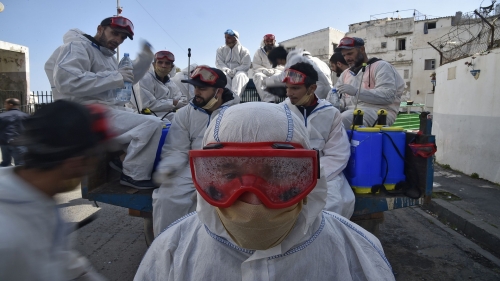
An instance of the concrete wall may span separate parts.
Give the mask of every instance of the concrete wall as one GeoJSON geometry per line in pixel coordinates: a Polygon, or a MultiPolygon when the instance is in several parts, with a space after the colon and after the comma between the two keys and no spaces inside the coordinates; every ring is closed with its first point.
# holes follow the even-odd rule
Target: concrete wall
{"type": "Polygon", "coordinates": [[[329,59],[333,53],[333,44],[338,44],[340,40],[346,34],[342,32],[333,28],[328,27],[323,29],[293,38],[279,43],[286,48],[301,48],[306,50],[310,52],[312,56],[317,57],[324,61],[328,63],[329,59]]]}
{"type": "Polygon", "coordinates": [[[29,51],[27,47],[2,41],[0,41],[0,90],[15,91],[20,91],[25,92],[28,97],[30,89],[29,76],[29,51]]]}
{"type": "Polygon", "coordinates": [[[477,81],[470,73],[471,67],[466,67],[465,62],[471,62],[471,57],[446,64],[436,69],[437,81],[434,102],[434,110],[433,133],[436,137],[438,149],[436,155],[438,163],[449,164],[452,168],[467,174],[477,173],[480,177],[496,183],[500,183],[500,100],[500,80],[497,75],[500,71],[500,49],[494,49],[490,54],[480,55],[474,60],[474,68],[482,71],[477,81]]]}

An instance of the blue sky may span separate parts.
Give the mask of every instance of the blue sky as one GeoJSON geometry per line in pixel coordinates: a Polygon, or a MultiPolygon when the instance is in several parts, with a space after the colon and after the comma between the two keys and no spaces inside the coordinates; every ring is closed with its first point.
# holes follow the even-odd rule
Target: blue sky
{"type": "MultiPolygon", "coordinates": [[[[130,19],[135,25],[135,36],[133,41],[127,40],[120,46],[120,53],[128,52],[133,59],[139,48],[140,38],[145,39],[151,43],[156,50],[168,49],[176,55],[176,65],[181,68],[188,67],[187,49],[192,48],[191,63],[214,65],[216,48],[224,44],[224,30],[231,28],[240,32],[240,42],[249,49],[252,57],[259,45],[263,35],[269,33],[275,34],[278,42],[327,27],[332,27],[344,32],[348,30],[348,24],[370,20],[371,15],[389,13],[384,16],[398,16],[392,11],[414,9],[423,14],[435,16],[453,16],[456,11],[469,12],[481,6],[489,6],[492,0],[466,0],[372,1],[295,0],[281,1],[270,0],[266,1],[256,0],[250,1],[190,0],[164,1],[156,0],[119,0],[123,10],[122,15],[130,19]]],[[[0,40],[29,47],[30,56],[30,79],[32,91],[48,91],[50,87],[44,69],[45,62],[56,48],[62,44],[62,37],[70,28],[77,28],[91,35],[95,35],[97,27],[101,20],[116,13],[117,0],[0,0],[6,8],[0,14],[0,40]]],[[[399,13],[403,17],[411,16],[411,10],[399,13]]]]}

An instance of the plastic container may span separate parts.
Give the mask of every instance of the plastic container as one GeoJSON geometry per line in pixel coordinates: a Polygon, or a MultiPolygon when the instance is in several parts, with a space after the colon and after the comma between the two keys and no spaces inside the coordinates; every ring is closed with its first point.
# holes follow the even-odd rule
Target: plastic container
{"type": "MultiPolygon", "coordinates": [[[[130,101],[132,93],[132,83],[130,82],[125,81],[124,83],[124,87],[122,88],[115,89],[115,99],[120,102],[125,103],[130,101]]],[[[133,67],[133,65],[128,53],[125,53],[124,56],[120,62],[118,66],[118,68],[125,67],[123,66],[133,67]]]]}
{"type": "Polygon", "coordinates": [[[387,190],[394,190],[395,186],[398,182],[403,181],[406,179],[404,171],[405,144],[406,139],[406,135],[403,128],[399,127],[381,127],[382,139],[382,152],[385,157],[386,161],[382,158],[381,172],[382,178],[386,175],[387,171],[387,176],[384,184],[387,190]],[[400,153],[403,158],[401,158],[396,150],[396,147],[400,153]],[[394,143],[394,145],[392,144],[391,139],[394,143]]]}
{"type": "Polygon", "coordinates": [[[360,127],[354,130],[351,142],[351,155],[344,173],[348,181],[355,193],[362,194],[371,193],[371,186],[382,183],[381,167],[382,161],[382,136],[379,128],[365,127],[360,127]]]}
{"type": "Polygon", "coordinates": [[[336,88],[333,88],[330,93],[330,96],[329,101],[332,105],[338,109],[339,109],[340,105],[340,101],[338,93],[336,88]]]}

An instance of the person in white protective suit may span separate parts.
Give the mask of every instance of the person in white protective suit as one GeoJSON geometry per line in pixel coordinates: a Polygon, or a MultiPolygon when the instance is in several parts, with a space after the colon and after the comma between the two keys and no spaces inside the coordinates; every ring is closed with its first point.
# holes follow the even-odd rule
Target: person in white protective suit
{"type": "Polygon", "coordinates": [[[376,58],[368,59],[367,55],[365,51],[364,42],[361,38],[353,37],[343,37],[335,51],[341,52],[350,67],[349,71],[344,71],[339,78],[337,84],[337,88],[340,94],[342,94],[341,105],[344,104],[347,110],[342,113],[343,121],[345,128],[350,128],[353,121],[353,112],[355,108],[363,110],[363,124],[370,127],[376,124],[378,118],[377,111],[381,109],[387,109],[387,114],[386,121],[388,126],[392,125],[396,119],[405,85],[404,81],[397,71],[390,63],[376,58]],[[359,87],[362,82],[361,90],[358,94],[359,87]]]}
{"type": "MultiPolygon", "coordinates": [[[[329,61],[330,65],[330,69],[336,74],[337,79],[333,88],[337,90],[338,84],[338,79],[343,71],[349,68],[348,64],[347,63],[341,53],[342,52],[334,52],[334,54],[330,57],[329,61]]],[[[327,100],[338,109],[342,112],[346,109],[342,107],[340,105],[340,94],[336,91],[330,91],[329,96],[328,94],[327,100]]]]}
{"type": "Polygon", "coordinates": [[[299,117],[292,113],[287,105],[257,102],[250,102],[230,107],[219,114],[206,130],[203,141],[204,149],[191,151],[190,161],[198,198],[197,212],[178,220],[156,238],[145,255],[139,267],[134,280],[289,280],[395,280],[391,267],[377,238],[349,220],[335,213],[323,210],[327,196],[327,186],[324,172],[319,176],[317,153],[310,145],[308,131],[299,117]]]}
{"type": "Polygon", "coordinates": [[[200,149],[204,132],[215,116],[226,108],[239,102],[239,98],[225,87],[227,82],[226,77],[221,70],[204,66],[199,66],[192,73],[191,78],[181,82],[192,84],[195,89],[195,97],[191,100],[189,105],[177,110],[162,149],[161,160],[154,174],[154,178],[157,183],[161,184],[160,188],[153,191],[153,229],[155,237],[177,219],[195,210],[196,206],[196,200],[195,191],[188,162],[188,152],[193,149],[200,149]]]}
{"type": "Polygon", "coordinates": [[[182,83],[181,80],[185,80],[189,79],[190,75],[190,73],[196,69],[198,65],[196,64],[192,64],[188,67],[184,68],[181,72],[177,72],[173,78],[170,79],[175,83],[182,93],[183,97],[185,95],[188,102],[194,98],[194,86],[188,83],[182,83]]]}
{"type": "Polygon", "coordinates": [[[325,210],[337,213],[347,218],[351,217],[354,211],[355,197],[353,192],[347,180],[342,172],[347,165],[350,155],[350,147],[348,137],[343,125],[340,112],[331,104],[327,100],[320,99],[315,95],[316,85],[318,75],[313,66],[307,63],[297,63],[286,70],[284,81],[286,84],[288,98],[282,103],[287,105],[293,113],[297,114],[309,131],[311,147],[317,149],[320,154],[320,163],[324,170],[328,188],[328,195],[325,210]]]}
{"type": "MultiPolygon", "coordinates": [[[[331,90],[332,88],[332,83],[330,75],[331,71],[327,64],[319,59],[310,55],[310,53],[301,49],[297,49],[290,52],[287,52],[284,47],[280,46],[275,48],[269,53],[268,57],[274,68],[278,65],[284,65],[284,70],[288,69],[290,66],[300,62],[305,62],[313,65],[318,74],[319,78],[317,84],[316,95],[321,99],[325,99],[331,90]]],[[[284,86],[282,82],[284,78],[284,72],[281,72],[265,79],[264,84],[265,87],[269,87],[284,86]]]]}
{"type": "Polygon", "coordinates": [[[231,89],[238,97],[242,94],[249,80],[248,71],[251,66],[251,58],[248,49],[241,45],[239,41],[239,32],[229,29],[224,32],[225,36],[225,45],[218,48],[216,54],[216,62],[215,66],[226,74],[227,82],[227,88],[231,89]]]}
{"type": "Polygon", "coordinates": [[[175,112],[175,110],[184,106],[188,103],[187,97],[183,95],[181,91],[171,79],[176,73],[175,62],[175,57],[173,53],[164,50],[156,53],[152,65],[149,70],[142,79],[138,83],[140,90],[135,92],[136,96],[132,96],[130,102],[131,107],[138,113],[147,108],[151,111],[158,117],[163,119],[167,118],[166,114],[175,112]]]}
{"type": "Polygon", "coordinates": [[[120,179],[120,184],[140,189],[149,189],[155,187],[151,179],[151,175],[155,157],[162,131],[163,124],[161,120],[153,116],[140,115],[123,106],[128,102],[116,100],[115,89],[124,87],[124,81],[136,83],[145,75],[154,57],[149,45],[145,42],[142,50],[133,62],[133,68],[127,67],[118,68],[114,50],[128,37],[133,40],[133,25],[131,21],[123,17],[111,17],[103,20],[97,28],[97,34],[93,37],[77,29],[72,29],[63,36],[64,44],[57,48],[45,64],[45,70],[52,88],[54,100],[66,99],[85,104],[99,103],[108,106],[111,125],[115,132],[117,142],[126,147],[126,155],[122,163],[119,159],[113,159],[113,167],[122,171],[120,179]]]}
{"type": "Polygon", "coordinates": [[[77,280],[96,281],[106,279],[95,271],[87,259],[75,251],[68,236],[74,229],[74,224],[69,224],[62,219],[56,200],[55,195],[73,190],[78,187],[83,176],[97,165],[98,154],[109,137],[104,113],[106,109],[102,106],[96,105],[85,106],[69,101],[60,100],[49,104],[36,111],[34,115],[23,121],[25,132],[13,142],[26,148],[25,165],[0,169],[0,280],[5,281],[27,281],[31,280],[48,281],[77,280]]]}
{"type": "Polygon", "coordinates": [[[252,63],[253,75],[253,81],[255,85],[257,92],[260,96],[260,100],[264,102],[276,102],[276,96],[270,93],[263,89],[262,84],[264,79],[273,75],[279,73],[283,70],[283,66],[279,66],[273,67],[270,62],[267,56],[270,51],[276,47],[277,47],[275,37],[273,34],[266,34],[263,38],[261,43],[261,47],[255,52],[252,63]]]}

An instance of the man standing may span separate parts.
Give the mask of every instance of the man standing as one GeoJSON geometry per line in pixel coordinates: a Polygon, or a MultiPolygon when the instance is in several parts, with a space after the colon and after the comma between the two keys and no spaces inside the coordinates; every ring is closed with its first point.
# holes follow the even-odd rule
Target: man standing
{"type": "Polygon", "coordinates": [[[2,156],[2,162],[0,163],[0,167],[4,167],[11,166],[12,157],[16,166],[23,164],[22,153],[22,148],[11,144],[11,142],[22,132],[22,120],[28,117],[29,115],[19,110],[20,102],[17,98],[9,98],[5,100],[4,105],[6,112],[0,113],[0,145],[2,156]]]}
{"type": "Polygon", "coordinates": [[[225,36],[225,45],[218,48],[216,54],[216,67],[225,73],[227,81],[227,87],[231,90],[238,96],[242,94],[249,80],[247,73],[251,66],[251,58],[248,49],[242,46],[239,41],[239,32],[229,29],[224,32],[225,36]]]}
{"type": "Polygon", "coordinates": [[[342,112],[345,110],[345,105],[341,104],[340,100],[341,100],[340,96],[337,89],[338,84],[338,79],[343,71],[349,68],[348,64],[347,63],[341,53],[342,52],[334,52],[329,61],[330,63],[330,69],[334,72],[336,73],[337,80],[334,86],[332,87],[336,90],[330,92],[327,98],[328,101],[338,109],[342,112]]]}
{"type": "Polygon", "coordinates": [[[166,114],[186,105],[188,101],[177,86],[171,79],[176,73],[174,62],[175,58],[174,54],[168,51],[160,51],[155,54],[152,66],[143,78],[139,81],[140,89],[140,94],[136,93],[138,99],[140,96],[141,102],[137,107],[133,96],[131,100],[132,107],[137,111],[140,111],[145,108],[148,108],[161,118],[166,114]]]}
{"type": "Polygon", "coordinates": [[[105,108],[97,105],[84,106],[70,101],[58,100],[43,107],[24,121],[25,132],[14,141],[26,147],[25,162],[23,166],[0,169],[0,273],[1,281],[36,280],[50,281],[55,280],[72,280],[91,281],[104,280],[104,278],[95,272],[87,259],[73,249],[68,236],[74,228],[62,219],[57,203],[54,197],[58,194],[73,190],[79,185],[82,178],[95,166],[99,155],[102,151],[100,144],[109,138],[106,119],[104,115],[105,108]]]}
{"type": "Polygon", "coordinates": [[[348,182],[342,172],[347,165],[350,155],[350,147],[346,131],[343,126],[340,112],[327,101],[318,98],[315,94],[317,87],[318,74],[312,65],[307,63],[297,63],[285,71],[285,76],[284,81],[286,84],[288,98],[282,103],[287,105],[293,113],[297,114],[302,121],[309,132],[311,147],[317,149],[320,154],[320,163],[324,170],[328,189],[325,210],[337,213],[347,218],[351,217],[353,213],[355,200],[354,194],[348,182]]]}
{"type": "MultiPolygon", "coordinates": [[[[269,53],[268,57],[274,68],[278,65],[284,65],[285,70],[289,68],[290,66],[300,62],[305,62],[312,65],[318,74],[317,88],[315,92],[320,99],[325,99],[331,90],[332,88],[331,71],[327,64],[319,59],[310,55],[310,53],[301,49],[294,50],[289,53],[281,46],[275,48],[269,53]]],[[[283,85],[284,73],[283,71],[282,73],[273,75],[273,76],[266,78],[264,83],[266,87],[270,87],[283,85]]]]}
{"type": "Polygon", "coordinates": [[[404,89],[404,81],[394,67],[388,62],[375,58],[369,59],[365,51],[364,42],[361,38],[355,37],[343,37],[334,52],[341,52],[350,69],[342,73],[337,84],[339,93],[342,94],[342,101],[346,106],[347,110],[342,113],[343,121],[345,128],[350,128],[353,121],[353,112],[355,108],[364,110],[363,121],[364,126],[373,126],[377,120],[377,111],[382,108],[387,110],[387,125],[392,125],[396,119],[400,104],[400,100],[404,89]],[[361,84],[361,91],[358,91],[361,84]]]}
{"type": "Polygon", "coordinates": [[[161,136],[163,124],[161,120],[153,116],[142,115],[128,111],[124,106],[128,101],[117,100],[114,89],[123,88],[125,81],[135,83],[141,79],[150,67],[153,59],[153,55],[148,44],[145,43],[142,50],[133,62],[133,69],[129,67],[118,68],[114,50],[128,37],[132,40],[134,35],[132,22],[124,17],[111,17],[103,20],[97,28],[96,36],[90,36],[77,29],[72,29],[63,36],[64,44],[56,49],[45,65],[45,70],[51,85],[55,99],[66,99],[85,104],[99,103],[107,106],[112,129],[116,132],[116,142],[127,147],[126,155],[122,163],[118,160],[115,166],[122,169],[120,184],[140,189],[146,189],[155,188],[151,179],[151,174],[158,144],[161,136]]]}
{"type": "Polygon", "coordinates": [[[276,42],[274,34],[266,34],[264,37],[260,48],[255,52],[252,63],[253,75],[253,81],[255,85],[258,94],[259,94],[261,101],[266,102],[275,102],[276,97],[272,94],[264,90],[262,87],[263,80],[267,77],[280,73],[283,69],[282,65],[275,68],[272,66],[268,58],[269,52],[276,47],[276,42]]]}
{"type": "Polygon", "coordinates": [[[160,188],[153,191],[153,225],[155,237],[177,219],[195,210],[196,206],[195,190],[188,161],[189,150],[200,149],[204,132],[213,119],[219,112],[223,112],[227,107],[239,103],[239,98],[226,88],[227,81],[226,76],[221,70],[204,66],[198,66],[192,73],[191,78],[181,82],[191,84],[195,89],[195,97],[191,100],[189,105],[178,110],[175,115],[162,150],[161,160],[154,175],[155,181],[161,184],[160,188]]]}

